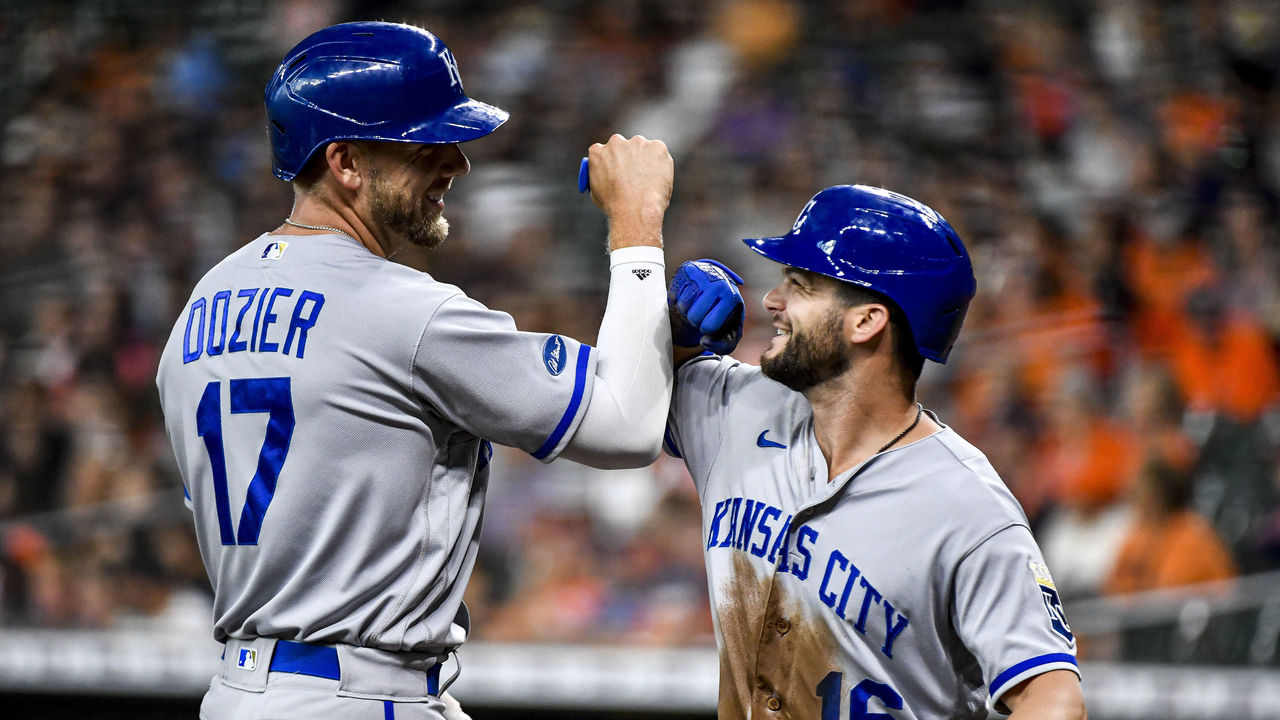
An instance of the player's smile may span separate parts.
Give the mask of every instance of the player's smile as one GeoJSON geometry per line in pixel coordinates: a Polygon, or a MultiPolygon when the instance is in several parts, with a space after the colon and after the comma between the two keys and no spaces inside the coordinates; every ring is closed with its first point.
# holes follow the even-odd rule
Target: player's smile
{"type": "Polygon", "coordinates": [[[775,335],[759,360],[765,375],[799,392],[826,381],[844,372],[850,361],[849,349],[843,339],[844,314],[834,299],[835,281],[790,266],[783,271],[783,281],[763,298],[763,307],[774,319],[775,335]]]}
{"type": "Polygon", "coordinates": [[[450,190],[454,178],[466,175],[470,169],[469,161],[457,144],[395,144],[391,146],[379,148],[369,175],[371,211],[375,220],[394,235],[410,245],[431,249],[442,243],[448,235],[448,223],[443,216],[445,194],[450,190]]]}
{"type": "Polygon", "coordinates": [[[784,351],[790,341],[797,318],[802,321],[807,308],[813,307],[814,303],[808,301],[815,299],[821,279],[798,269],[788,267],[783,270],[783,280],[765,295],[762,301],[763,308],[772,316],[775,335],[770,341],[769,346],[762,357],[774,356],[784,351]]]}
{"type": "Polygon", "coordinates": [[[410,144],[402,148],[392,148],[398,153],[396,166],[392,172],[400,172],[406,188],[425,186],[421,197],[437,211],[442,211],[444,204],[444,195],[450,190],[454,178],[464,176],[469,173],[470,165],[465,155],[457,144],[410,144]]]}
{"type": "Polygon", "coordinates": [[[774,322],[773,326],[775,329],[775,335],[770,341],[766,354],[782,351],[791,335],[791,327],[774,322]]]}
{"type": "Polygon", "coordinates": [[[420,206],[424,221],[429,221],[442,215],[445,207],[444,197],[450,186],[446,185],[443,189],[428,193],[421,196],[422,200],[420,206]]]}

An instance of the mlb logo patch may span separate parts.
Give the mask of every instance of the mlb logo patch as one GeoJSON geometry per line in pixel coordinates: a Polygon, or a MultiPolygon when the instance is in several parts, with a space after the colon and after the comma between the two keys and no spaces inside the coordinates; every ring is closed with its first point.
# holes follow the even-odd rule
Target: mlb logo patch
{"type": "Polygon", "coordinates": [[[279,260],[288,246],[288,242],[282,241],[273,241],[267,245],[262,254],[261,259],[268,260],[279,260]]]}
{"type": "Polygon", "coordinates": [[[237,667],[253,672],[256,668],[257,650],[252,648],[240,648],[237,660],[237,667]]]}

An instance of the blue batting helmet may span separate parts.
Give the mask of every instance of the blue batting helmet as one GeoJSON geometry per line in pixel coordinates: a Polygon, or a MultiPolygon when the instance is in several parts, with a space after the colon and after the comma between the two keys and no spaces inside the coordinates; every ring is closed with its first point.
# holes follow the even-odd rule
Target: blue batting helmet
{"type": "Polygon", "coordinates": [[[279,65],[264,91],[273,155],[273,173],[283,180],[293,180],[316,150],[331,141],[356,139],[435,144],[461,143],[489,134],[509,118],[507,111],[469,98],[464,93],[456,61],[444,43],[430,32],[412,26],[381,22],[355,22],[330,26],[311,35],[294,47],[279,65]]]}
{"type": "Polygon", "coordinates": [[[959,333],[969,303],[977,289],[970,258],[960,238],[947,221],[934,210],[906,196],[875,187],[839,185],[821,191],[803,208],[788,235],[744,240],[750,248],[769,259],[867,288],[888,297],[903,310],[920,355],[943,364],[959,333]]]}

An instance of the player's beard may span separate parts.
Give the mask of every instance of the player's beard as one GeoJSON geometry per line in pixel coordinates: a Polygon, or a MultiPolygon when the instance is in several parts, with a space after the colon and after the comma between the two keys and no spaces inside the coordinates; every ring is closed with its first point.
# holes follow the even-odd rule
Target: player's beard
{"type": "Polygon", "coordinates": [[[813,332],[793,329],[783,350],[771,357],[761,355],[761,368],[764,375],[798,392],[802,392],[842,374],[850,367],[851,353],[848,345],[843,339],[844,311],[833,307],[822,319],[813,332]]]}
{"type": "Polygon", "coordinates": [[[370,205],[373,221],[399,236],[411,245],[428,249],[434,249],[444,242],[448,235],[449,223],[436,209],[435,204],[423,197],[419,199],[389,181],[383,173],[374,168],[370,175],[370,205]]]}

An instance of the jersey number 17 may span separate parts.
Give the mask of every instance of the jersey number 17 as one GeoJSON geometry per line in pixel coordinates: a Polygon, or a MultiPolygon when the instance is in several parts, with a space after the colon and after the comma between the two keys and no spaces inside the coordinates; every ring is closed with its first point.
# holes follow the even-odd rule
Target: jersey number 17
{"type": "Polygon", "coordinates": [[[210,459],[221,541],[223,545],[256,545],[266,511],[273,498],[278,477],[288,452],[295,423],[290,377],[235,379],[229,381],[231,413],[269,413],[265,436],[259,453],[255,474],[249,484],[237,529],[232,526],[222,425],[221,382],[208,382],[197,409],[197,433],[203,440],[210,459]]]}

